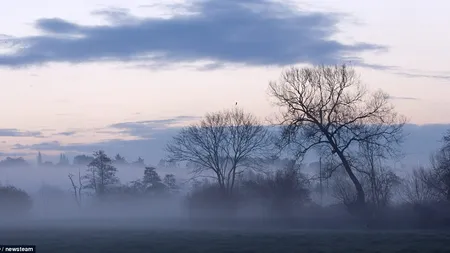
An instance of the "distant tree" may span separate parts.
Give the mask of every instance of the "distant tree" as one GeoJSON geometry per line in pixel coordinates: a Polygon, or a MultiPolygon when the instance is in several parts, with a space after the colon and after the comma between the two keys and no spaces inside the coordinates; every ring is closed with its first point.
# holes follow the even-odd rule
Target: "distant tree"
{"type": "Polygon", "coordinates": [[[356,200],[353,206],[359,209],[363,208],[366,202],[365,193],[361,180],[357,176],[353,161],[357,155],[354,151],[367,143],[377,147],[379,153],[386,155],[398,155],[398,144],[402,142],[403,138],[402,130],[406,120],[395,112],[393,107],[389,102],[389,96],[381,91],[371,93],[362,85],[354,70],[345,65],[340,66],[320,66],[301,68],[294,67],[283,73],[279,82],[271,82],[269,86],[269,92],[279,106],[284,109],[279,122],[283,128],[280,145],[284,147],[292,147],[297,157],[301,157],[311,149],[315,149],[330,156],[336,156],[354,187],[356,194],[356,200]]]}
{"type": "Polygon", "coordinates": [[[362,179],[365,190],[369,198],[368,198],[372,205],[377,208],[382,208],[387,206],[391,201],[394,194],[394,188],[401,185],[401,180],[387,165],[383,163],[384,160],[383,153],[378,153],[377,145],[372,145],[368,142],[363,145],[361,145],[358,154],[358,160],[354,162],[354,168],[362,179]]]}
{"type": "Polygon", "coordinates": [[[160,160],[157,165],[158,168],[165,168],[166,166],[167,161],[163,159],[160,159],[160,160]]]}
{"type": "Polygon", "coordinates": [[[179,166],[177,162],[173,161],[169,161],[164,159],[161,159],[158,163],[157,167],[160,168],[177,168],[179,166]]]}
{"type": "MultiPolygon", "coordinates": [[[[331,195],[333,197],[340,202],[346,204],[350,208],[357,198],[357,194],[355,193],[353,184],[346,174],[345,170],[340,166],[334,170],[333,177],[329,180],[330,185],[331,195]]],[[[349,209],[351,214],[354,210],[349,209]]],[[[364,186],[361,184],[362,188],[364,186]]]]}
{"type": "Polygon", "coordinates": [[[161,179],[159,175],[154,167],[146,167],[144,171],[144,176],[142,181],[145,187],[147,192],[162,192],[166,190],[166,186],[163,184],[161,179]]]}
{"type": "Polygon", "coordinates": [[[160,183],[161,182],[161,178],[160,177],[156,171],[157,170],[153,167],[145,167],[143,181],[143,183],[147,185],[151,185],[156,183],[160,183]]]}
{"type": "Polygon", "coordinates": [[[94,158],[88,165],[87,174],[83,177],[85,181],[85,188],[94,190],[95,194],[100,197],[102,197],[106,194],[110,187],[116,185],[119,181],[118,177],[115,175],[117,170],[112,164],[112,160],[104,153],[104,151],[100,150],[93,153],[94,158]]]}
{"type": "Polygon", "coordinates": [[[78,155],[73,158],[73,165],[82,166],[86,166],[91,163],[94,159],[94,157],[85,155],[84,154],[82,155],[78,155]]]}
{"type": "Polygon", "coordinates": [[[69,160],[65,154],[60,154],[59,161],[57,164],[59,166],[66,166],[70,165],[70,164],[69,160]]]}
{"type": "Polygon", "coordinates": [[[367,190],[370,201],[374,206],[378,208],[382,208],[387,206],[391,203],[395,193],[396,188],[401,185],[401,181],[400,177],[391,170],[385,167],[379,167],[373,174],[371,173],[368,178],[371,183],[366,185],[368,185],[367,190]]]}
{"type": "Polygon", "coordinates": [[[7,219],[12,216],[16,216],[25,214],[31,209],[32,205],[32,200],[28,194],[24,191],[13,186],[0,186],[0,219],[5,218],[7,219]]]}
{"type": "Polygon", "coordinates": [[[199,124],[195,124],[181,130],[179,134],[173,138],[172,142],[168,144],[167,148],[169,161],[189,162],[194,165],[194,174],[208,176],[212,174],[218,184],[221,191],[227,195],[231,194],[235,185],[236,175],[253,165],[258,166],[257,162],[259,157],[264,157],[268,155],[266,152],[270,146],[270,140],[268,130],[252,115],[234,107],[234,109],[208,114],[201,120],[199,124]]]}
{"type": "Polygon", "coordinates": [[[122,165],[127,164],[127,162],[125,158],[119,154],[116,154],[115,159],[114,157],[114,162],[115,164],[122,165]]]}
{"type": "Polygon", "coordinates": [[[178,188],[175,176],[172,174],[166,174],[163,180],[164,184],[170,189],[173,190],[177,190],[178,188]]]}
{"type": "Polygon", "coordinates": [[[443,144],[440,149],[431,156],[431,169],[427,171],[423,171],[421,175],[423,180],[427,185],[431,189],[438,195],[440,199],[450,201],[450,130],[442,137],[443,144]]]}
{"type": "Polygon", "coordinates": [[[136,167],[145,167],[145,164],[144,159],[143,159],[140,157],[138,157],[138,159],[136,161],[132,162],[132,165],[136,167]]]}
{"type": "Polygon", "coordinates": [[[179,166],[179,164],[175,161],[166,161],[166,167],[169,168],[178,168],[179,166]]]}
{"type": "Polygon", "coordinates": [[[439,192],[434,189],[429,183],[429,176],[431,171],[427,170],[423,168],[419,168],[412,171],[412,173],[402,180],[401,196],[406,203],[423,205],[432,202],[438,201],[442,196],[439,192]]]}
{"type": "Polygon", "coordinates": [[[29,164],[24,158],[20,157],[16,158],[6,157],[7,158],[1,161],[0,162],[0,167],[28,167],[29,165],[29,164]]]}
{"type": "Polygon", "coordinates": [[[43,162],[41,152],[38,152],[37,159],[37,165],[38,167],[42,166],[43,162]]]}
{"type": "Polygon", "coordinates": [[[144,174],[143,178],[140,180],[138,180],[131,182],[130,187],[134,193],[143,194],[157,194],[165,192],[169,189],[162,181],[159,175],[154,167],[145,167],[144,174]]]}

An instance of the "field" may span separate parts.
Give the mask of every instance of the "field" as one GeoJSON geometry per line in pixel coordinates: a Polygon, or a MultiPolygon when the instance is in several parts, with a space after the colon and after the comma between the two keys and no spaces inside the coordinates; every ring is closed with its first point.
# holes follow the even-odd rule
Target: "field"
{"type": "Polygon", "coordinates": [[[143,226],[86,226],[80,225],[63,228],[59,226],[51,226],[2,228],[0,234],[0,244],[37,244],[37,252],[60,253],[84,252],[88,253],[102,252],[106,253],[121,252],[127,253],[142,252],[209,252],[309,252],[313,253],[326,252],[401,252],[409,253],[450,252],[450,232],[438,231],[379,231],[357,230],[314,230],[248,229],[211,229],[174,228],[147,228],[143,226]]]}

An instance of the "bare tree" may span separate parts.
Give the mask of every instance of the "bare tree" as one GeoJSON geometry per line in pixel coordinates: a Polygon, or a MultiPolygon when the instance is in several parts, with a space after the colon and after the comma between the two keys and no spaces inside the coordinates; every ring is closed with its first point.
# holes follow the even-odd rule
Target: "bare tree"
{"type": "Polygon", "coordinates": [[[364,184],[366,192],[372,205],[377,208],[382,208],[388,205],[392,198],[393,197],[395,188],[400,185],[401,179],[383,162],[385,159],[382,152],[379,152],[378,146],[373,145],[370,143],[365,143],[365,145],[360,145],[357,155],[358,159],[355,163],[355,169],[365,183],[364,184]]]}
{"type": "Polygon", "coordinates": [[[212,172],[212,177],[217,181],[219,188],[227,194],[231,194],[235,184],[236,175],[258,162],[260,157],[265,157],[270,144],[269,132],[252,114],[246,113],[242,110],[237,108],[208,114],[198,123],[183,129],[180,132],[167,147],[169,161],[182,161],[189,162],[193,167],[193,172],[198,175],[207,175],[212,172]]]}
{"type": "Polygon", "coordinates": [[[389,96],[381,91],[371,93],[363,86],[352,68],[342,64],[342,66],[321,66],[302,68],[293,67],[283,73],[279,82],[271,82],[269,86],[269,93],[283,110],[279,122],[283,127],[281,143],[285,147],[293,147],[296,155],[300,157],[312,149],[316,149],[325,154],[337,157],[356,190],[355,206],[362,207],[366,204],[365,193],[362,184],[356,174],[357,169],[354,163],[356,151],[363,145],[369,143],[372,147],[376,147],[379,153],[385,155],[398,155],[398,145],[403,139],[402,128],[406,121],[403,117],[398,115],[388,100],[389,96]]]}
{"type": "Polygon", "coordinates": [[[435,153],[431,157],[431,170],[427,173],[423,173],[422,178],[425,182],[440,198],[445,200],[450,201],[450,130],[443,137],[443,144],[441,148],[435,153]]]}
{"type": "Polygon", "coordinates": [[[336,199],[340,202],[345,204],[346,205],[350,205],[355,202],[357,198],[357,194],[356,193],[353,189],[355,188],[354,187],[351,180],[344,173],[345,171],[341,169],[335,173],[334,172],[333,178],[331,178],[330,184],[331,196],[336,199]]]}
{"type": "Polygon", "coordinates": [[[78,206],[81,207],[82,200],[82,196],[83,182],[81,174],[81,170],[79,170],[78,175],[78,181],[75,185],[74,176],[71,172],[68,176],[71,182],[73,188],[75,200],[76,200],[78,206]]]}
{"type": "Polygon", "coordinates": [[[401,196],[406,203],[415,204],[426,204],[435,201],[439,199],[439,193],[434,190],[431,186],[429,180],[435,180],[431,176],[433,175],[430,170],[427,170],[423,168],[414,169],[413,172],[405,178],[403,180],[401,192],[401,196]]]}

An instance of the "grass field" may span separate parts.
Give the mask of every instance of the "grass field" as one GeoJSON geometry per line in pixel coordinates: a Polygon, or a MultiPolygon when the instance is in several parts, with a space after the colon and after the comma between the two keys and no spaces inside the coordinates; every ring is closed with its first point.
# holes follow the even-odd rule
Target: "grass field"
{"type": "Polygon", "coordinates": [[[86,253],[94,253],[99,252],[106,253],[121,252],[125,253],[144,252],[181,252],[185,253],[192,252],[218,253],[223,252],[309,252],[313,253],[326,252],[378,252],[382,253],[391,252],[417,253],[436,252],[450,252],[450,232],[428,231],[379,231],[305,230],[265,230],[237,229],[233,230],[217,229],[150,229],[143,227],[124,227],[104,226],[100,228],[88,228],[84,226],[72,226],[68,228],[49,227],[45,228],[17,228],[1,229],[0,236],[0,244],[37,244],[37,252],[54,253],[69,253],[75,252],[86,253]]]}

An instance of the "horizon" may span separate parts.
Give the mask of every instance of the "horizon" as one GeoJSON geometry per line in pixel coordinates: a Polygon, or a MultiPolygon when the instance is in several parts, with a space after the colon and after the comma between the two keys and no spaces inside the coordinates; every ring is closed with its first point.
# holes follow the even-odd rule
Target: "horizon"
{"type": "MultiPolygon", "coordinates": [[[[165,147],[172,138],[183,127],[174,127],[162,128],[156,131],[152,131],[145,128],[146,121],[143,125],[135,124],[128,126],[127,131],[134,134],[137,139],[133,141],[114,140],[101,144],[77,144],[77,143],[66,145],[56,142],[46,142],[38,145],[24,146],[16,146],[17,149],[27,148],[31,151],[24,153],[17,152],[5,153],[0,153],[0,161],[8,157],[13,158],[23,157],[30,164],[35,165],[37,156],[40,151],[44,162],[51,162],[55,165],[59,160],[59,155],[64,154],[72,164],[74,157],[78,155],[92,155],[93,151],[104,150],[107,155],[113,159],[117,153],[124,157],[126,161],[130,163],[135,161],[140,157],[145,160],[146,165],[157,166],[158,162],[166,159],[165,147]],[[151,131],[152,139],[146,139],[142,136],[147,136],[151,131]],[[142,151],[141,147],[146,147],[147,149],[142,151]],[[59,147],[60,151],[54,151],[58,149],[59,147]]],[[[403,157],[388,159],[388,163],[392,163],[395,168],[397,164],[410,170],[416,168],[418,164],[425,167],[429,166],[429,157],[441,147],[442,138],[445,133],[450,130],[450,124],[424,124],[422,125],[407,123],[403,130],[406,135],[404,142],[400,147],[403,157]]],[[[318,154],[313,149],[305,158],[305,163],[313,163],[318,161],[318,154]]]]}

